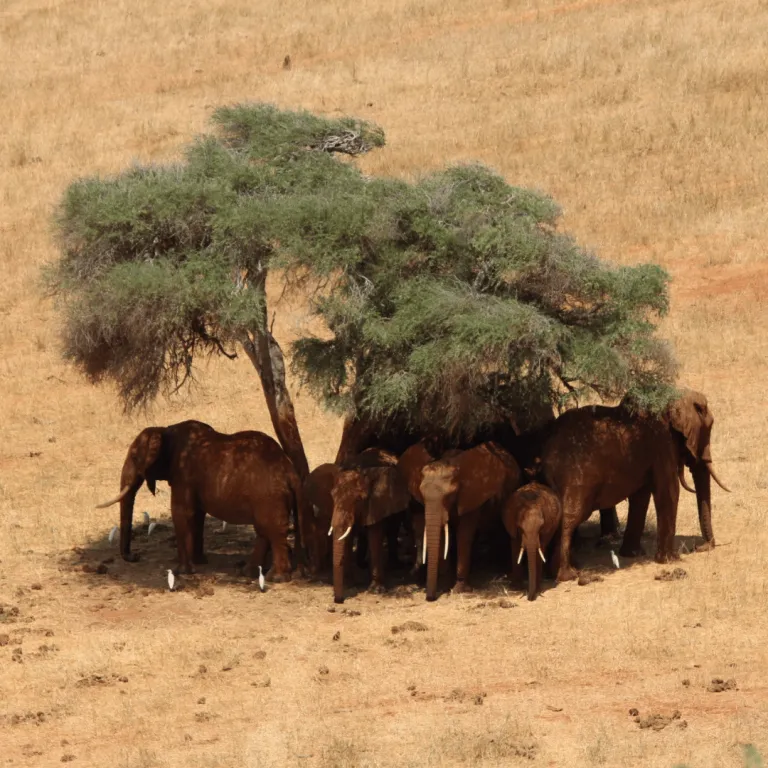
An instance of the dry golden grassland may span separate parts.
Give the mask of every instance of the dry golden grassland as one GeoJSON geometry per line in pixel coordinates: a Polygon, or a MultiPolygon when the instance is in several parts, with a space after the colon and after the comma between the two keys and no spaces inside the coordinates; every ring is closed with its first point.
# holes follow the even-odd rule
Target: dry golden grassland
{"type": "MultiPolygon", "coordinates": [[[[768,6],[764,0],[460,0],[250,1],[243,0],[0,0],[0,319],[0,765],[74,765],[131,768],[433,766],[740,766],[745,742],[768,754],[766,451],[768,176],[768,6]],[[168,161],[206,122],[213,107],[245,99],[370,118],[385,127],[389,146],[362,161],[370,173],[409,175],[456,160],[484,160],[516,183],[549,191],[565,208],[564,226],[604,256],[624,263],[657,260],[674,274],[672,313],[663,330],[676,342],[684,383],[707,392],[716,417],[713,448],[721,476],[734,487],[731,496],[714,489],[715,551],[682,557],[687,578],[667,583],[653,579],[661,567],[646,561],[609,573],[607,551],[584,550],[603,582],[559,585],[531,604],[494,581],[477,593],[425,603],[422,592],[352,597],[344,607],[361,615],[328,612],[331,586],[279,585],[262,595],[235,573],[234,561],[247,556],[251,538],[244,529],[206,535],[212,565],[176,595],[164,591],[164,567],[175,564],[168,526],[147,539],[138,522],[143,509],[168,524],[168,493],[138,496],[136,538],[146,557],[136,565],[110,561],[106,575],[84,571],[117,554],[106,538],[117,509],[95,510],[93,504],[115,494],[126,447],[143,425],[197,417],[224,431],[271,428],[257,379],[247,361],[214,363],[201,373],[202,387],[174,404],[158,403],[151,416],[124,417],[109,388],[94,389],[59,361],[56,314],[37,288],[39,267],[56,256],[48,220],[64,188],[77,175],[117,172],[133,161],[168,161]],[[627,713],[634,706],[642,716],[682,714],[662,730],[642,729],[627,713]],[[736,680],[737,688],[717,693],[706,690],[713,677],[736,680]],[[390,631],[407,621],[420,622],[426,630],[390,631]]],[[[312,466],[333,456],[341,426],[299,394],[296,409],[312,466]]],[[[287,343],[305,314],[298,297],[278,314],[278,338],[287,343]]],[[[698,533],[693,497],[685,493],[677,531],[684,540],[698,533]]]]}

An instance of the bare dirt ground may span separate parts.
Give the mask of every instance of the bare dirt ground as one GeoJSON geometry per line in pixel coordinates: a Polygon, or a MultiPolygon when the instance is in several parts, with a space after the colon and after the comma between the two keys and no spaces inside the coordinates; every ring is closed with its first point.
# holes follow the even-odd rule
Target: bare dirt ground
{"type": "MultiPolygon", "coordinates": [[[[113,765],[128,768],[234,766],[411,766],[506,765],[739,766],[748,743],[768,754],[766,447],[768,176],[768,7],[759,0],[604,0],[564,3],[553,0],[288,2],[5,0],[0,4],[0,266],[0,763],[10,765],[113,765]],[[93,389],[58,359],[56,313],[37,285],[40,266],[56,257],[48,221],[64,187],[77,175],[116,172],[134,161],[168,161],[205,124],[213,107],[246,99],[371,118],[386,128],[389,146],[363,161],[368,173],[406,175],[460,160],[486,161],[515,183],[548,191],[565,207],[564,227],[604,256],[627,264],[652,258],[673,273],[672,312],[663,329],[677,347],[683,383],[707,392],[716,417],[713,447],[720,474],[734,488],[731,495],[714,490],[715,551],[681,557],[685,578],[655,579],[664,569],[647,560],[610,571],[608,553],[587,542],[580,557],[601,582],[558,585],[530,604],[499,580],[485,580],[477,592],[426,604],[422,593],[400,584],[383,598],[361,593],[330,613],[330,585],[282,584],[262,594],[236,572],[251,546],[247,530],[208,528],[211,564],[174,595],[165,590],[164,568],[174,564],[166,489],[155,498],[141,491],[134,534],[145,559],[125,565],[107,540],[117,509],[94,510],[94,504],[115,493],[125,449],[142,426],[197,417],[224,431],[271,428],[255,374],[246,361],[211,363],[190,395],[144,416],[124,417],[109,388],[93,389]],[[163,524],[149,539],[139,517],[144,509],[163,524]]],[[[341,426],[299,393],[297,415],[312,466],[333,457],[341,426]]],[[[278,311],[278,336],[287,343],[306,316],[299,296],[278,311]]],[[[678,526],[680,541],[690,545],[698,532],[693,498],[685,493],[678,526]]]]}

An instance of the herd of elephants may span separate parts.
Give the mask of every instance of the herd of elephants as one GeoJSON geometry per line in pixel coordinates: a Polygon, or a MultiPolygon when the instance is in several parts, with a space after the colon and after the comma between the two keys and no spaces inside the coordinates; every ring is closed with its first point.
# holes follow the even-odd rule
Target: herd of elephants
{"type": "Polygon", "coordinates": [[[642,554],[641,543],[649,501],[653,497],[657,518],[657,562],[676,559],[675,534],[680,485],[696,495],[704,549],[714,546],[711,512],[711,478],[727,491],[714,470],[710,448],[713,417],[704,394],[686,389],[662,414],[639,414],[624,406],[587,406],[569,410],[530,429],[506,422],[466,445],[446,445],[433,438],[394,429],[382,432],[360,421],[348,420],[335,463],[320,464],[302,481],[288,456],[274,439],[256,430],[226,435],[197,420],[144,429],[131,444],[122,471],[119,496],[98,507],[120,503],[120,551],[126,562],[138,559],[130,548],[135,495],[144,482],[153,494],[159,479],[171,486],[171,513],[177,542],[180,571],[190,573],[195,565],[204,564],[203,532],[206,513],[231,524],[252,524],[257,534],[251,561],[251,571],[259,571],[270,548],[272,562],[266,578],[277,582],[291,579],[290,531],[293,526],[293,564],[318,577],[332,565],[334,601],[342,603],[353,563],[369,566],[371,591],[385,589],[385,567],[399,562],[398,550],[407,550],[414,575],[426,566],[426,600],[436,600],[441,573],[458,593],[467,589],[473,550],[476,560],[485,535],[486,553],[502,553],[514,585],[524,584],[523,557],[527,558],[527,597],[534,600],[540,589],[543,569],[560,582],[576,577],[570,550],[576,528],[595,511],[600,509],[602,534],[618,534],[615,505],[628,499],[629,509],[620,555],[628,558],[642,554]],[[684,467],[690,469],[695,489],[686,484],[684,467]]]}

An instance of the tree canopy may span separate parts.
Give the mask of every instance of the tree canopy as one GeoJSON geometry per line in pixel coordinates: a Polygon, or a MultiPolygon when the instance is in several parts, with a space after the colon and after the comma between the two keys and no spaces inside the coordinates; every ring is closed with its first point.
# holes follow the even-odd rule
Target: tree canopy
{"type": "Polygon", "coordinates": [[[156,166],[137,165],[114,177],[77,179],[66,189],[55,220],[61,255],[46,276],[63,310],[63,354],[91,378],[115,380],[127,408],[177,390],[193,373],[193,360],[200,354],[228,354],[241,344],[261,374],[271,355],[271,372],[279,378],[282,356],[267,326],[265,282],[268,269],[277,269],[309,295],[311,311],[323,320],[328,332],[319,337],[308,333],[292,345],[292,370],[327,407],[385,423],[393,418],[417,428],[464,436],[507,415],[595,392],[604,399],[628,396],[640,407],[655,409],[667,404],[676,368],[668,345],[656,335],[656,322],[668,311],[668,275],[659,265],[615,266],[605,262],[556,229],[561,210],[549,196],[508,184],[502,177],[482,165],[453,166],[412,180],[366,177],[350,157],[384,145],[383,130],[367,122],[349,118],[335,120],[258,103],[216,109],[213,132],[192,142],[179,163],[156,166]]]}

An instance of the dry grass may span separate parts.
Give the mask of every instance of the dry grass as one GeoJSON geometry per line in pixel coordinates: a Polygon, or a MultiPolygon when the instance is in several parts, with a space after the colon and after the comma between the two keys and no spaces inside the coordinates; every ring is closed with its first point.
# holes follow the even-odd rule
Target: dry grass
{"type": "MultiPolygon", "coordinates": [[[[8,764],[46,766],[73,754],[75,764],[137,768],[274,766],[643,765],[738,766],[744,742],[768,752],[768,674],[764,506],[768,498],[764,401],[768,218],[768,11],[762,1],[500,0],[467,4],[457,0],[253,3],[242,0],[101,3],[82,0],[5,0],[0,7],[0,100],[5,126],[0,142],[0,313],[4,332],[0,341],[0,604],[0,637],[0,741],[8,764]],[[110,390],[91,388],[57,360],[56,316],[35,287],[40,265],[54,257],[47,220],[65,185],[76,175],[116,171],[133,160],[167,160],[205,124],[214,105],[247,99],[371,117],[385,127],[390,145],[364,162],[371,173],[411,174],[455,160],[483,159],[518,183],[548,190],[566,207],[565,226],[604,255],[626,263],[651,258],[668,266],[676,278],[667,332],[677,343],[685,383],[708,392],[717,417],[714,452],[735,493],[715,496],[716,551],[684,558],[687,580],[655,582],[656,565],[641,562],[584,588],[566,584],[506,611],[486,594],[424,602],[423,596],[350,599],[360,617],[327,612],[331,587],[284,585],[261,595],[232,572],[247,542],[209,532],[213,561],[206,577],[173,596],[162,590],[163,566],[173,560],[167,529],[141,546],[150,554],[140,565],[109,564],[108,576],[82,573],[71,547],[83,547],[89,563],[114,555],[105,538],[116,512],[93,510],[94,503],[114,492],[125,448],[142,425],[198,417],[225,431],[270,427],[256,378],[246,362],[212,364],[187,401],[158,405],[149,418],[123,418],[110,390]],[[631,706],[644,714],[680,711],[688,727],[641,731],[627,714],[631,706]],[[705,687],[713,676],[737,678],[738,690],[714,694],[705,687]],[[425,622],[427,632],[392,635],[389,628],[410,618],[425,622]],[[280,67],[287,52],[294,62],[290,72],[280,67]]],[[[340,426],[300,396],[298,416],[312,465],[333,456],[340,426]]],[[[278,317],[280,338],[287,341],[304,315],[297,299],[278,317]]],[[[141,495],[138,507],[166,518],[168,494],[141,495]]],[[[694,505],[686,495],[678,530],[689,537],[697,531],[694,505]]]]}

